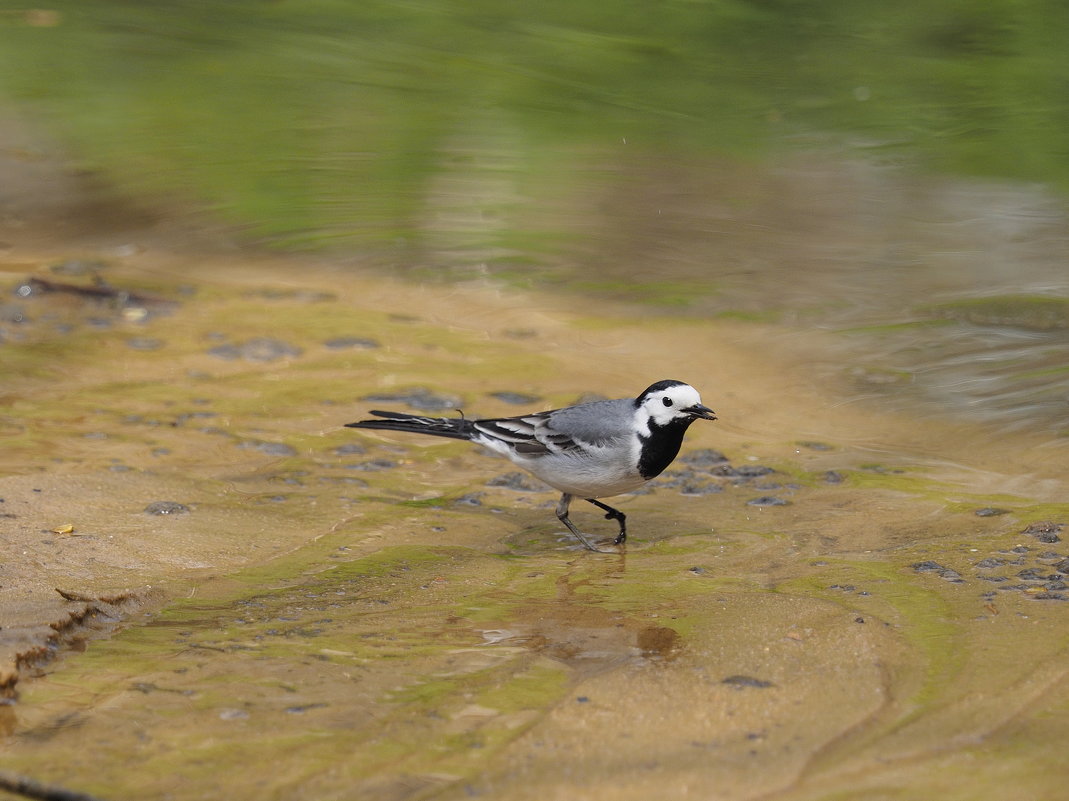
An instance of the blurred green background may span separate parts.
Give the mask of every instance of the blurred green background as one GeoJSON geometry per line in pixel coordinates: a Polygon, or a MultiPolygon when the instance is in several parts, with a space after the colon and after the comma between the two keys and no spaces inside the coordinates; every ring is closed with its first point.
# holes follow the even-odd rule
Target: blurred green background
{"type": "Polygon", "coordinates": [[[569,232],[539,216],[538,209],[582,203],[580,172],[612,183],[619,165],[666,158],[678,165],[720,159],[745,162],[820,143],[934,172],[1069,184],[1069,8],[1044,0],[966,0],[886,3],[869,0],[670,0],[666,2],[547,0],[536,3],[478,0],[172,0],[168,2],[78,0],[31,11],[11,7],[0,12],[0,93],[44,123],[84,168],[120,192],[150,206],[207,208],[257,241],[294,248],[342,248],[418,262],[434,220],[481,193],[479,215],[499,214],[484,244],[530,260],[568,247],[569,232]],[[441,187],[442,175],[457,177],[476,161],[476,185],[441,187]],[[427,207],[430,186],[459,200],[427,207]],[[507,193],[494,183],[496,173],[508,173],[507,193]]]}

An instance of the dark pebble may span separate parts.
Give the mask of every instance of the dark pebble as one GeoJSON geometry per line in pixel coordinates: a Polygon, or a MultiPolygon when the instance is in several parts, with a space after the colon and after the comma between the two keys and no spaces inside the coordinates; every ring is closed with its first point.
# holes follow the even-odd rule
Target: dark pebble
{"type": "Polygon", "coordinates": [[[527,405],[535,403],[542,399],[537,396],[509,391],[491,392],[490,396],[503,402],[514,405],[527,405]]]}
{"type": "Polygon", "coordinates": [[[1059,573],[1065,575],[1069,575],[1069,557],[1053,566],[1053,569],[1059,573]]]}
{"type": "Polygon", "coordinates": [[[945,570],[947,569],[937,562],[928,560],[928,561],[919,562],[912,565],[913,569],[918,572],[937,572],[945,570]]]}
{"type": "Polygon", "coordinates": [[[1010,513],[1010,510],[991,507],[987,507],[975,510],[974,515],[982,517],[987,517],[998,516],[1010,513]]]}
{"type": "Polygon", "coordinates": [[[487,483],[487,486],[504,488],[516,491],[529,492],[539,492],[544,491],[549,488],[541,482],[531,478],[527,474],[519,472],[511,472],[491,478],[487,483]]]}
{"type": "Polygon", "coordinates": [[[366,396],[361,400],[378,403],[403,403],[412,408],[423,411],[433,411],[456,410],[461,404],[459,397],[444,395],[438,395],[425,388],[415,388],[407,392],[397,393],[380,393],[366,396]]]}
{"type": "Polygon", "coordinates": [[[680,490],[680,494],[687,496],[700,496],[718,493],[723,491],[721,486],[713,484],[697,484],[688,482],[683,485],[680,490]]]}
{"type": "Polygon", "coordinates": [[[704,574],[707,572],[705,568],[699,566],[695,566],[688,569],[692,574],[699,575],[704,574]]]}
{"type": "Polygon", "coordinates": [[[1042,593],[1029,594],[1033,599],[1040,600],[1055,600],[1064,601],[1067,599],[1064,594],[1056,592],[1040,592],[1042,593]]]}
{"type": "Polygon", "coordinates": [[[774,686],[772,682],[745,675],[732,675],[722,680],[722,683],[737,687],[767,688],[774,686]]]}
{"type": "Polygon", "coordinates": [[[1016,575],[1020,578],[1027,580],[1043,580],[1044,578],[1039,568],[1028,568],[1018,572],[1016,575]]]}
{"type": "Polygon", "coordinates": [[[1063,527],[1063,524],[1047,521],[1030,524],[1021,533],[1033,536],[1039,541],[1045,543],[1054,543],[1060,541],[1058,534],[1063,527]]]}
{"type": "Polygon", "coordinates": [[[833,484],[841,484],[846,478],[839,472],[833,470],[829,470],[824,473],[823,479],[826,483],[833,484]]]}
{"type": "Polygon", "coordinates": [[[349,349],[353,348],[372,349],[381,347],[380,343],[370,338],[358,337],[339,337],[327,340],[323,343],[325,347],[335,350],[349,349]]]}
{"type": "Polygon", "coordinates": [[[159,516],[188,514],[191,510],[185,505],[180,503],[168,501],[160,501],[152,503],[145,507],[144,512],[147,514],[159,516]]]}
{"type": "Polygon", "coordinates": [[[258,337],[239,344],[229,343],[209,349],[208,353],[219,358],[230,360],[242,359],[255,362],[269,362],[278,360],[283,358],[300,356],[303,351],[299,348],[283,341],[265,337],[258,337]]]}
{"type": "Polygon", "coordinates": [[[454,501],[454,504],[460,506],[468,506],[477,507],[482,505],[481,497],[484,493],[474,492],[461,496],[454,501]]]}
{"type": "Polygon", "coordinates": [[[714,466],[710,471],[710,473],[717,476],[746,479],[754,478],[770,474],[776,472],[771,468],[758,465],[743,465],[736,468],[726,464],[724,465],[714,466]]]}
{"type": "Polygon", "coordinates": [[[783,506],[788,505],[789,501],[772,496],[762,496],[750,500],[745,503],[748,505],[760,507],[783,506]]]}
{"type": "Polygon", "coordinates": [[[391,460],[379,458],[364,462],[351,464],[344,466],[348,469],[356,470],[360,471],[373,472],[391,469],[396,467],[397,463],[391,460]]]}
{"type": "Polygon", "coordinates": [[[987,558],[977,563],[976,566],[980,568],[992,568],[1001,566],[1005,564],[1005,560],[994,558],[987,558]]]}
{"type": "Polygon", "coordinates": [[[680,459],[682,463],[687,464],[693,467],[706,468],[716,465],[722,465],[728,462],[727,457],[717,450],[711,449],[698,449],[687,454],[680,459]]]}

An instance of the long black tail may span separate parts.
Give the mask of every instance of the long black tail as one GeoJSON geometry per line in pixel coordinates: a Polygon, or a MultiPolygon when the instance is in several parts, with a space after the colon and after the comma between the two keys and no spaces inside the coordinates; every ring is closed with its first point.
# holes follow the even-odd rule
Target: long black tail
{"type": "Polygon", "coordinates": [[[387,419],[379,420],[364,420],[347,424],[346,427],[399,431],[466,440],[472,439],[476,432],[473,423],[463,418],[434,418],[389,411],[371,410],[370,414],[387,419]]]}

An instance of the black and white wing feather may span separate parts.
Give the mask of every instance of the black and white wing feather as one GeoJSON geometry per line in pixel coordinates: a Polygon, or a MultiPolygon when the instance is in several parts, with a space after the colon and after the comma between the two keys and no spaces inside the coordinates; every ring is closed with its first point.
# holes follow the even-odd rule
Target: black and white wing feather
{"type": "Polygon", "coordinates": [[[634,434],[627,424],[632,419],[634,406],[631,401],[625,399],[597,402],[517,417],[484,419],[473,421],[473,428],[485,437],[504,443],[513,451],[528,457],[534,457],[558,454],[578,453],[619,443],[634,434]]]}

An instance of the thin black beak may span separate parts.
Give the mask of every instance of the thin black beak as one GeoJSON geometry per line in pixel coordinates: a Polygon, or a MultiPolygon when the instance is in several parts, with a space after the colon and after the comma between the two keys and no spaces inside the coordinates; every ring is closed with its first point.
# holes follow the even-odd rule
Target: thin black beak
{"type": "Polygon", "coordinates": [[[696,404],[682,410],[696,418],[700,418],[710,420],[716,420],[717,418],[714,412],[707,407],[701,404],[696,404]]]}

